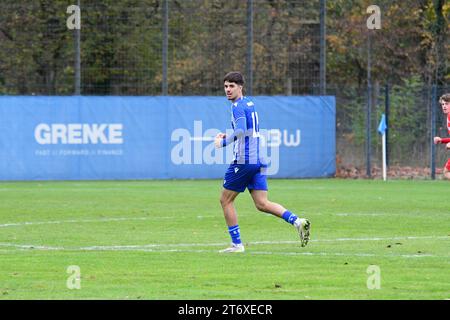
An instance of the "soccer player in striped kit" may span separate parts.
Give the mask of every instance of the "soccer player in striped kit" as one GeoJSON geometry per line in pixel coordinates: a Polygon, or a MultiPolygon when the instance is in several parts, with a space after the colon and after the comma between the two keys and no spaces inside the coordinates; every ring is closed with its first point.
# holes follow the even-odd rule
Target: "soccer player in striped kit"
{"type": "Polygon", "coordinates": [[[243,95],[244,78],[240,72],[230,72],[224,78],[224,88],[227,99],[231,101],[232,127],[234,131],[230,136],[220,133],[216,136],[214,144],[218,148],[225,147],[234,142],[234,159],[225,174],[222,193],[220,200],[232,242],[231,246],[220,252],[226,253],[245,252],[240,236],[240,231],[237,219],[237,215],[234,205],[234,201],[238,194],[248,189],[257,209],[283,219],[297,228],[302,247],[308,243],[310,235],[310,223],[307,219],[299,218],[279,204],[268,200],[267,194],[268,190],[266,174],[264,172],[267,166],[260,154],[260,138],[258,114],[252,101],[243,95]]]}
{"type": "MultiPolygon", "coordinates": [[[[449,93],[442,95],[439,100],[439,104],[440,103],[442,107],[443,113],[447,115],[447,126],[448,134],[450,134],[450,93],[449,93]]],[[[449,152],[450,148],[450,138],[448,138],[434,137],[434,143],[436,144],[440,143],[441,144],[446,144],[446,148],[449,152]]],[[[445,178],[450,180],[450,157],[444,167],[444,176],[445,178]]]]}

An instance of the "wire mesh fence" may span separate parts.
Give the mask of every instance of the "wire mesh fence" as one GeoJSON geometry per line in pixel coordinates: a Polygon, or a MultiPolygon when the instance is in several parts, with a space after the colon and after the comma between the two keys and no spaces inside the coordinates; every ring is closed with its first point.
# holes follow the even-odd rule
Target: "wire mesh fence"
{"type": "MultiPolygon", "coordinates": [[[[354,171],[354,175],[367,175],[367,167],[376,169],[374,175],[380,176],[380,169],[382,165],[382,149],[381,136],[377,130],[382,114],[387,114],[389,123],[387,132],[388,142],[387,158],[389,167],[397,167],[406,166],[414,168],[431,168],[433,161],[439,173],[449,157],[448,152],[443,146],[438,145],[432,150],[433,145],[432,140],[433,136],[447,137],[446,117],[442,112],[437,100],[442,93],[450,92],[450,86],[424,87],[416,82],[412,81],[403,86],[395,85],[394,86],[375,84],[372,94],[373,103],[368,116],[368,96],[367,89],[349,88],[335,92],[337,108],[336,138],[337,148],[337,165],[343,176],[351,175],[349,171],[354,171]]],[[[421,173],[431,176],[431,171],[425,171],[421,173]]],[[[332,87],[328,91],[335,91],[332,87]]]]}
{"type": "MultiPolygon", "coordinates": [[[[253,83],[247,90],[253,89],[252,94],[318,94],[319,83],[320,31],[320,7],[319,0],[274,1],[266,0],[245,1],[241,0],[219,1],[208,0],[168,1],[147,0],[135,1],[129,0],[119,1],[81,1],[81,38],[80,45],[81,67],[81,95],[163,95],[163,67],[167,68],[168,95],[213,95],[221,93],[221,81],[224,74],[231,70],[242,70],[253,83]],[[165,40],[168,44],[166,63],[164,59],[163,46],[165,40]],[[165,22],[164,4],[169,8],[165,22]],[[168,32],[164,33],[163,26],[167,22],[168,32]]],[[[4,94],[25,94],[66,95],[75,93],[76,30],[69,30],[66,23],[70,16],[66,10],[74,1],[47,1],[21,2],[6,0],[0,3],[1,17],[1,67],[2,75],[0,90],[4,94]]]]}
{"type": "MultiPolygon", "coordinates": [[[[335,95],[337,103],[337,153],[338,165],[363,168],[370,164],[380,166],[381,143],[376,131],[377,124],[386,104],[386,84],[389,84],[390,114],[389,141],[389,164],[429,167],[431,162],[432,108],[436,111],[436,134],[445,136],[444,120],[436,101],[440,94],[449,91],[448,44],[448,26],[450,6],[444,2],[427,0],[396,1],[378,0],[382,21],[381,30],[368,30],[369,7],[372,2],[364,0],[227,0],[101,0],[41,0],[31,1],[1,0],[0,8],[0,95],[72,95],[77,92],[77,71],[79,75],[79,94],[87,95],[223,95],[222,78],[230,70],[240,70],[246,75],[246,89],[250,95],[335,95]],[[81,30],[68,29],[68,21],[74,14],[67,9],[74,4],[80,7],[81,30]],[[436,96],[431,95],[433,85],[437,86],[436,96]]],[[[443,148],[436,148],[436,163],[438,167],[448,156],[443,148]]]]}

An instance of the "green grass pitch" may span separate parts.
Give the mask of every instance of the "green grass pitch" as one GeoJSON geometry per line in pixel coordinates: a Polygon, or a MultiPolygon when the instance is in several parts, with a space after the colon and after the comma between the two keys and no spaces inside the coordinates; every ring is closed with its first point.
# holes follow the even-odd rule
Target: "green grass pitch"
{"type": "Polygon", "coordinates": [[[242,299],[257,300],[280,299],[450,299],[450,230],[449,183],[445,181],[423,181],[401,180],[394,181],[321,179],[317,180],[269,180],[269,198],[301,216],[309,218],[312,224],[311,241],[306,247],[301,248],[295,228],[284,221],[256,210],[248,193],[241,194],[236,202],[242,239],[246,246],[246,253],[229,255],[217,253],[230,242],[219,202],[221,180],[157,181],[0,182],[0,299],[166,299],[173,300],[196,299],[242,299]],[[70,271],[69,266],[79,267],[79,280],[70,271]]]}

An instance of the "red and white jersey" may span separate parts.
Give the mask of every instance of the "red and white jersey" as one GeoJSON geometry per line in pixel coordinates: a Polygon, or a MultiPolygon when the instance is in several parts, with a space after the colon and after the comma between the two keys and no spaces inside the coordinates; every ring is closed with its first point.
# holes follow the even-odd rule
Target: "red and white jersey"
{"type": "MultiPolygon", "coordinates": [[[[450,136],[450,113],[448,114],[447,115],[447,127],[448,133],[450,136]]],[[[444,144],[450,143],[450,137],[446,138],[441,138],[441,143],[444,144]]]]}
{"type": "Polygon", "coordinates": [[[447,116],[447,124],[448,134],[450,134],[450,113],[448,113],[447,116]]]}

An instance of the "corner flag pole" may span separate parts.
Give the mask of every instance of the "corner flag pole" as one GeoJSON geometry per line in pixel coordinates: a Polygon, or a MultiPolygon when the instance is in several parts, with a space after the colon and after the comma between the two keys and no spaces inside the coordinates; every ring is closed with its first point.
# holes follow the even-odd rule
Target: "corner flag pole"
{"type": "Polygon", "coordinates": [[[378,131],[382,136],[382,147],[383,167],[383,180],[386,181],[387,179],[387,164],[386,145],[386,130],[387,128],[386,123],[386,119],[385,114],[382,114],[381,120],[378,127],[378,131]]]}
{"type": "Polygon", "coordinates": [[[387,179],[387,171],[386,146],[386,132],[384,132],[382,136],[382,144],[383,162],[383,180],[386,181],[387,179]]]}

